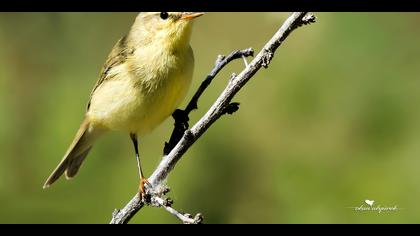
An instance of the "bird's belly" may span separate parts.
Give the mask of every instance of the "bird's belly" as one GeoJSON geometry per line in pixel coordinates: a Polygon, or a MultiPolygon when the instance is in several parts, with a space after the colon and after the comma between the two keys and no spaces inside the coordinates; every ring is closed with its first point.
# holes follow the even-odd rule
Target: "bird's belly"
{"type": "Polygon", "coordinates": [[[94,123],[111,130],[116,130],[136,133],[141,136],[151,131],[173,113],[185,96],[188,90],[191,80],[192,75],[189,73],[175,73],[154,89],[148,90],[134,82],[135,80],[124,78],[117,80],[109,81],[95,93],[88,114],[94,123]]]}
{"type": "Polygon", "coordinates": [[[184,98],[189,88],[191,78],[187,78],[184,76],[175,76],[175,78],[171,78],[161,87],[155,90],[146,95],[142,94],[140,99],[142,104],[134,103],[132,116],[128,117],[129,123],[129,127],[130,132],[135,132],[140,136],[144,135],[151,131],[169,117],[180,104],[184,98]]]}

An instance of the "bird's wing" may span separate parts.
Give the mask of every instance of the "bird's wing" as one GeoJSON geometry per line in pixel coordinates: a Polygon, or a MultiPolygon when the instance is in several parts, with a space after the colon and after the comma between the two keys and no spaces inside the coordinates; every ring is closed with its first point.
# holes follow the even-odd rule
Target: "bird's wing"
{"type": "Polygon", "coordinates": [[[114,46],[105,63],[100,73],[99,79],[98,80],[95,85],[90,95],[90,98],[87,106],[87,110],[89,110],[90,105],[92,97],[97,88],[105,81],[111,78],[109,75],[109,71],[113,68],[125,62],[127,58],[127,56],[133,54],[134,50],[134,49],[127,46],[127,36],[126,36],[122,38],[114,45],[114,46]]]}

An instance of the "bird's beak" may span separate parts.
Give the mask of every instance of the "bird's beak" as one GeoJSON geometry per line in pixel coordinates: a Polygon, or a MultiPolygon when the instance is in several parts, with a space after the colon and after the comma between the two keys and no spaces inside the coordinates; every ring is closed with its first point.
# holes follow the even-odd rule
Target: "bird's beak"
{"type": "Polygon", "coordinates": [[[202,12],[184,12],[182,15],[181,19],[187,20],[191,20],[200,16],[204,15],[204,13],[202,12]]]}

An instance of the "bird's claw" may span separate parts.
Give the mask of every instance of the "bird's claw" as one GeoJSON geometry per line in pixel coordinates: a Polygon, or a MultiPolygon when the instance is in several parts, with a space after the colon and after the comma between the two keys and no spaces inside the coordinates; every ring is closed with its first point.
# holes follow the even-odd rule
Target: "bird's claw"
{"type": "Polygon", "coordinates": [[[145,178],[143,178],[140,180],[139,189],[139,195],[140,199],[145,199],[146,201],[148,193],[148,188],[152,186],[149,181],[145,178]]]}

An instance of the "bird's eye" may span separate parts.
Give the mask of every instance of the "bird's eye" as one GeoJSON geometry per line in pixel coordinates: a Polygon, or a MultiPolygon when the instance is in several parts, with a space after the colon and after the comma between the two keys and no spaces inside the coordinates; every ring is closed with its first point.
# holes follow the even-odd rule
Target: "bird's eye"
{"type": "Polygon", "coordinates": [[[169,15],[168,12],[161,12],[160,15],[161,19],[165,20],[168,19],[169,15]]]}

